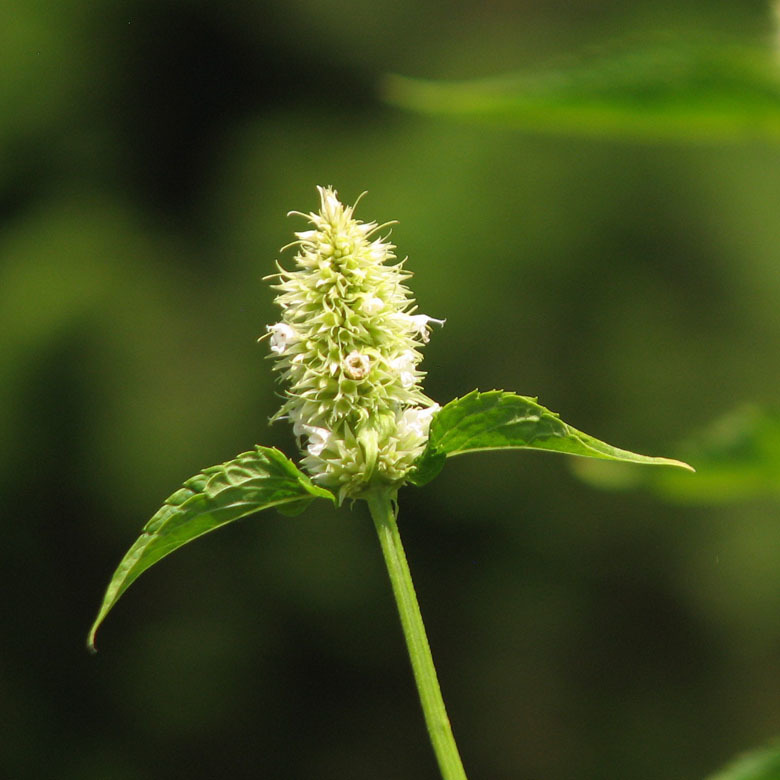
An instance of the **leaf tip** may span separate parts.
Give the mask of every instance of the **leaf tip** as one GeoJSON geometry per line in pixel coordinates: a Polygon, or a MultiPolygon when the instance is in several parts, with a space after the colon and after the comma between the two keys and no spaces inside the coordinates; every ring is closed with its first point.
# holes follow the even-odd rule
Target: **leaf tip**
{"type": "Polygon", "coordinates": [[[696,469],[686,462],[672,458],[660,457],[648,457],[643,462],[649,465],[665,466],[678,468],[692,473],[696,473],[696,469]]]}
{"type": "Polygon", "coordinates": [[[91,626],[88,633],[86,641],[86,648],[91,655],[97,654],[96,637],[98,630],[102,624],[110,608],[106,611],[105,606],[101,609],[91,626]]]}
{"type": "Polygon", "coordinates": [[[97,648],[95,642],[96,633],[97,629],[97,625],[93,625],[93,627],[91,628],[86,641],[86,648],[90,655],[97,655],[97,648]]]}

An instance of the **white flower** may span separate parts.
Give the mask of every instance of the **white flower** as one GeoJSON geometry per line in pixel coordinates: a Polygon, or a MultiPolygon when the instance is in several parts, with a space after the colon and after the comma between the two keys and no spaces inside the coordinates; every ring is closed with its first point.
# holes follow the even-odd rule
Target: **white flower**
{"type": "Polygon", "coordinates": [[[361,308],[368,316],[372,316],[376,314],[384,308],[385,303],[381,298],[374,296],[370,296],[364,300],[361,308]]]}
{"type": "Polygon", "coordinates": [[[303,430],[309,438],[307,446],[307,450],[309,454],[316,457],[320,456],[322,452],[328,445],[332,436],[331,432],[324,428],[305,425],[303,430]]]}
{"type": "Polygon", "coordinates": [[[300,340],[300,336],[296,330],[291,326],[285,323],[277,323],[272,325],[266,326],[271,335],[270,342],[271,351],[278,355],[284,354],[287,350],[288,346],[300,340]]]}
{"type": "Polygon", "coordinates": [[[398,427],[399,437],[407,433],[413,433],[422,440],[427,439],[430,425],[433,416],[440,408],[439,404],[435,403],[427,408],[413,408],[407,409],[402,413],[398,427]]]}
{"type": "Polygon", "coordinates": [[[415,371],[418,360],[416,353],[411,350],[405,350],[403,353],[389,362],[389,366],[399,374],[402,386],[406,388],[412,387],[417,381],[415,371]]]}
{"type": "Polygon", "coordinates": [[[410,325],[410,329],[417,334],[423,343],[428,343],[430,339],[430,327],[429,323],[432,322],[443,326],[446,320],[433,318],[423,314],[416,315],[407,315],[410,325]]]}
{"type": "Polygon", "coordinates": [[[293,426],[293,434],[299,439],[305,432],[305,425],[301,422],[299,410],[293,409],[288,413],[287,417],[293,426]]]}

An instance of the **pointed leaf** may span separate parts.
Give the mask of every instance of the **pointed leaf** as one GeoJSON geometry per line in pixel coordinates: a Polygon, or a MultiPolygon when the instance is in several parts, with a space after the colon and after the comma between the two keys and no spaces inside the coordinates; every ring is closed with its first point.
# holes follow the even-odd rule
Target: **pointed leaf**
{"type": "Polygon", "coordinates": [[[416,485],[426,484],[442,469],[444,458],[475,451],[523,448],[553,451],[585,457],[644,464],[675,466],[693,470],[685,463],[665,458],[645,456],[617,448],[580,431],[563,422],[558,415],[538,404],[536,399],[501,391],[473,392],[462,398],[454,400],[443,407],[434,417],[431,424],[428,444],[410,479],[416,485]]]}
{"type": "Polygon", "coordinates": [[[279,450],[257,445],[254,450],[240,454],[233,460],[204,470],[184,483],[183,487],[169,497],[161,508],[145,526],[141,535],[122,559],[111,580],[98,615],[89,633],[88,646],[94,651],[95,632],[123,593],[139,575],[155,563],[183,545],[215,529],[263,509],[276,506],[294,509],[296,514],[317,497],[334,500],[334,496],[328,491],[315,485],[279,450]]]}
{"type": "Polygon", "coordinates": [[[780,743],[773,746],[752,752],[740,757],[725,769],[709,777],[708,780],[778,780],[780,776],[780,743]]]}
{"type": "Polygon", "coordinates": [[[672,471],[642,472],[634,471],[630,473],[620,464],[594,463],[577,463],[575,472],[591,485],[611,490],[633,489],[644,486],[666,500],[678,503],[707,505],[764,497],[777,499],[780,495],[780,410],[747,405],[733,410],[710,424],[702,431],[679,445],[679,451],[697,467],[697,480],[687,480],[684,475],[672,471]]]}
{"type": "Polygon", "coordinates": [[[386,77],[383,87],[385,99],[396,106],[426,114],[480,120],[534,132],[571,133],[599,136],[629,137],[652,140],[690,140],[765,137],[780,141],[780,72],[772,50],[701,38],[690,40],[677,40],[668,38],[622,44],[556,68],[542,68],[493,78],[458,82],[430,81],[393,75],[386,77]]]}

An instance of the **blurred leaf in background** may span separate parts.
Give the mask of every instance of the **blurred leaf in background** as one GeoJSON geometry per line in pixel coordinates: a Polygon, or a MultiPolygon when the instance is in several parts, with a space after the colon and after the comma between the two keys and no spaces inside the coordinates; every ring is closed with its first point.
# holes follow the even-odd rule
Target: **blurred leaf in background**
{"type": "Polygon", "coordinates": [[[620,464],[576,461],[572,466],[573,470],[588,483],[607,489],[632,489],[646,487],[663,499],[676,502],[707,505],[756,499],[780,497],[780,414],[777,410],[763,409],[752,404],[733,411],[713,423],[697,436],[692,437],[677,446],[675,451],[696,466],[697,480],[679,479],[676,474],[665,471],[640,474],[640,470],[628,470],[620,464]]]}
{"type": "Polygon", "coordinates": [[[770,747],[755,751],[741,756],[725,769],[709,777],[708,780],[777,780],[780,776],[780,747],[775,745],[770,747]]]}
{"type": "Polygon", "coordinates": [[[435,116],[477,120],[534,132],[652,140],[706,141],[745,138],[780,140],[780,63],[777,52],[737,45],[726,41],[692,36],[677,39],[670,37],[655,42],[624,41],[569,61],[558,67],[543,67],[512,75],[462,82],[431,81],[392,75],[384,79],[383,94],[391,105],[435,116]]]}

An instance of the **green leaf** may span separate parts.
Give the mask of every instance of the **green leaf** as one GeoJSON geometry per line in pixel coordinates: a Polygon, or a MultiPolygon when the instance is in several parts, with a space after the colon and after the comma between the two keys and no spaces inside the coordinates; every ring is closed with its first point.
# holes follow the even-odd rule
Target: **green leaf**
{"type": "Polygon", "coordinates": [[[476,451],[520,448],[552,451],[592,458],[643,464],[675,466],[692,470],[690,466],[680,461],[641,455],[614,447],[568,425],[557,415],[537,403],[536,399],[496,390],[482,393],[475,391],[444,406],[434,417],[431,424],[428,444],[410,478],[411,483],[418,485],[426,484],[441,471],[445,458],[476,451]]]}
{"type": "Polygon", "coordinates": [[[667,38],[657,41],[623,44],[554,68],[543,68],[486,79],[455,82],[425,80],[392,75],[386,77],[381,87],[384,100],[399,107],[430,115],[479,120],[529,131],[637,138],[647,140],[717,140],[760,136],[780,141],[780,69],[771,50],[702,39],[680,41],[667,38]]]}
{"type": "Polygon", "coordinates": [[[753,752],[740,757],[725,769],[709,777],[708,780],[780,780],[780,745],[776,745],[753,752]]]}
{"type": "Polygon", "coordinates": [[[123,593],[141,573],[176,549],[217,528],[268,507],[292,508],[297,513],[317,497],[335,500],[330,492],[313,484],[289,459],[276,449],[258,446],[252,451],[242,453],[229,462],[208,468],[185,482],[182,488],[169,497],[161,508],[145,526],[141,535],[126,554],[113,574],[98,615],[89,633],[88,647],[94,651],[94,639],[98,628],[123,593]]]}
{"type": "Polygon", "coordinates": [[[697,467],[697,480],[685,479],[683,475],[671,471],[657,472],[629,473],[618,464],[578,464],[575,470],[579,476],[592,485],[612,490],[645,487],[668,501],[687,504],[716,504],[754,498],[780,498],[780,410],[763,409],[754,405],[747,405],[734,410],[709,425],[700,433],[678,446],[679,451],[697,467]]]}

